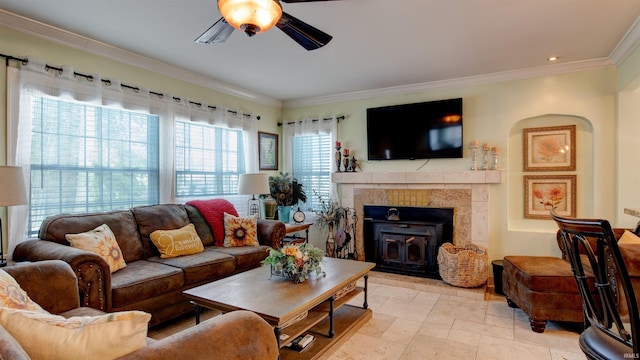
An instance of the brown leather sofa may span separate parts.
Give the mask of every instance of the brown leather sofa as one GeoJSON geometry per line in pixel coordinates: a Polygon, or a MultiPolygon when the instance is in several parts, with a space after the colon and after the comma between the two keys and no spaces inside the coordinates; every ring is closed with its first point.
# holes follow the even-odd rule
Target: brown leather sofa
{"type": "Polygon", "coordinates": [[[48,217],[42,224],[39,233],[39,239],[31,239],[19,244],[13,254],[13,261],[38,261],[50,259],[60,259],[70,264],[78,279],[81,306],[90,307],[107,312],[130,310],[140,310],[152,314],[151,326],[192,311],[193,307],[182,294],[184,290],[227,276],[260,266],[260,262],[268,255],[268,247],[278,248],[285,235],[285,226],[281,221],[267,220],[258,220],[258,239],[261,246],[233,247],[214,246],[213,232],[200,212],[194,206],[182,204],[161,204],[103,213],[65,214],[48,217]],[[99,256],[91,252],[71,247],[64,235],[89,231],[106,223],[112,230],[121,249],[127,266],[111,274],[108,264],[99,256]],[[193,223],[204,245],[204,252],[173,258],[162,258],[148,236],[155,230],[177,229],[193,223]]]}
{"type": "MultiPolygon", "coordinates": [[[[265,321],[255,314],[247,311],[235,311],[206,320],[199,324],[160,340],[147,339],[147,346],[118,358],[124,360],[151,359],[165,360],[180,359],[200,360],[209,359],[228,359],[241,360],[248,359],[265,360],[278,358],[278,346],[272,327],[265,321]]],[[[76,276],[68,264],[59,260],[52,260],[29,263],[22,263],[2,268],[8,273],[13,276],[30,298],[51,313],[67,317],[76,316],[90,316],[103,314],[103,312],[92,308],[81,307],[76,276]]],[[[0,325],[0,359],[25,360],[30,358],[25,349],[0,325]]]]}

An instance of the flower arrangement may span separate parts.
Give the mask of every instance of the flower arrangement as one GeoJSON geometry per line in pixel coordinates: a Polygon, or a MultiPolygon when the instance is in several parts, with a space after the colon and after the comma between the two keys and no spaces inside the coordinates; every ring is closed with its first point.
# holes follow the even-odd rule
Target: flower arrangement
{"type": "Polygon", "coordinates": [[[320,265],[323,261],[324,251],[313,246],[307,243],[301,244],[292,244],[286,245],[280,249],[275,249],[271,248],[267,257],[262,261],[262,265],[271,265],[272,274],[285,276],[294,279],[296,283],[300,283],[306,281],[309,277],[311,273],[315,272],[317,276],[326,276],[320,265]]]}
{"type": "Polygon", "coordinates": [[[337,201],[331,200],[326,200],[319,195],[314,191],[319,200],[320,206],[319,210],[315,211],[316,215],[314,222],[314,226],[318,227],[319,229],[330,228],[339,223],[341,219],[345,216],[344,208],[341,207],[337,201]]]}
{"type": "Polygon", "coordinates": [[[300,183],[288,173],[284,173],[280,172],[277,176],[269,176],[270,195],[277,201],[277,205],[283,206],[296,205],[299,201],[306,202],[307,198],[306,194],[303,189],[303,185],[300,183]]]}

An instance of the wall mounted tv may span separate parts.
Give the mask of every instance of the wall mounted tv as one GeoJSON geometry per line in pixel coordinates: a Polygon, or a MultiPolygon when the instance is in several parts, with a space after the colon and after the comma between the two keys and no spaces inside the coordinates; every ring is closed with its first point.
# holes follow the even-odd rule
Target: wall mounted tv
{"type": "Polygon", "coordinates": [[[430,159],[435,158],[461,158],[463,154],[462,123],[462,98],[371,108],[367,108],[367,126],[368,160],[430,159]]]}

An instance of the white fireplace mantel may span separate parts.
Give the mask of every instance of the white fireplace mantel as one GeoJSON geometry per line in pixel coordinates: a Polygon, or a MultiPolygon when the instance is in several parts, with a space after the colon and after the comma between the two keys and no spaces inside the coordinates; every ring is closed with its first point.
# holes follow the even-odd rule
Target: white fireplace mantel
{"type": "Polygon", "coordinates": [[[497,184],[502,182],[502,170],[475,171],[469,170],[428,170],[430,171],[408,172],[337,172],[332,174],[332,182],[340,184],[367,184],[371,185],[378,184],[497,184]]]}

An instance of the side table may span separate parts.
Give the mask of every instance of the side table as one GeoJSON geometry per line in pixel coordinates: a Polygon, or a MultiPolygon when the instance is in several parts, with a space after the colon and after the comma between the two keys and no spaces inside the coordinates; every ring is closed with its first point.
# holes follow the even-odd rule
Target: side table
{"type": "Polygon", "coordinates": [[[285,228],[286,230],[284,239],[282,241],[282,245],[293,243],[304,243],[308,242],[309,234],[309,228],[313,225],[312,221],[307,223],[285,223],[285,228]],[[295,233],[302,232],[300,231],[305,231],[305,235],[306,236],[302,237],[295,233]]]}

